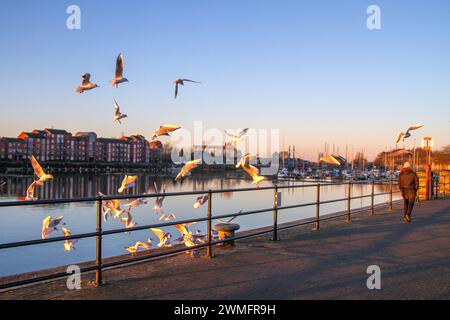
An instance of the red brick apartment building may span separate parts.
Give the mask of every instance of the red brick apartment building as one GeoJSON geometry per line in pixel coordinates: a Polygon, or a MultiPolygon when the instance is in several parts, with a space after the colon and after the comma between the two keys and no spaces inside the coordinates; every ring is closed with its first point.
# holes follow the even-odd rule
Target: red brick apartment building
{"type": "Polygon", "coordinates": [[[19,161],[28,160],[33,154],[39,161],[50,162],[91,162],[130,164],[145,164],[154,163],[158,161],[162,154],[162,148],[156,147],[151,147],[143,135],[133,135],[129,137],[124,136],[119,139],[100,138],[93,132],[78,132],[74,135],[64,130],[47,128],[43,130],[34,130],[31,132],[23,132],[19,134],[17,138],[0,137],[0,161],[19,161]]]}

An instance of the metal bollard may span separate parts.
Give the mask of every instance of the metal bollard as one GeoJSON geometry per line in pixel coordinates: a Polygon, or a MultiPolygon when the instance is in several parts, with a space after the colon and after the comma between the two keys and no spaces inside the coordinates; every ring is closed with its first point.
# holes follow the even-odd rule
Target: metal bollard
{"type": "Polygon", "coordinates": [[[320,183],[317,184],[316,202],[316,215],[315,230],[320,230],[320,183]]]}
{"type": "Polygon", "coordinates": [[[351,198],[352,188],[352,184],[351,181],[348,185],[348,191],[347,208],[347,213],[346,222],[349,223],[351,222],[351,198]]]}
{"type": "Polygon", "coordinates": [[[374,213],[374,206],[375,190],[375,181],[372,181],[371,192],[371,214],[373,217],[374,213]]]}
{"type": "Polygon", "coordinates": [[[95,283],[98,287],[99,286],[103,285],[102,272],[102,201],[98,199],[97,204],[97,228],[96,233],[97,231],[96,242],[96,264],[97,270],[96,268],[95,283]]]}
{"type": "Polygon", "coordinates": [[[274,202],[273,207],[274,205],[273,214],[273,234],[271,240],[272,241],[277,241],[279,240],[278,235],[278,231],[277,227],[278,221],[278,186],[275,186],[274,191],[274,202]]]}
{"type": "Polygon", "coordinates": [[[206,253],[206,257],[209,258],[213,258],[212,245],[212,193],[210,189],[208,192],[208,200],[207,227],[207,240],[208,244],[206,253]]]}

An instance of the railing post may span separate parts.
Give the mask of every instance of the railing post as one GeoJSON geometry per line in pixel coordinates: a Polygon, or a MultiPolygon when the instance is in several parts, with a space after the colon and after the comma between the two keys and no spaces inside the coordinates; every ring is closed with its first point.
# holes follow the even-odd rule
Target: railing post
{"type": "Polygon", "coordinates": [[[391,177],[390,181],[389,190],[389,210],[392,211],[393,209],[393,181],[391,177]]]}
{"type": "Polygon", "coordinates": [[[375,190],[375,181],[372,181],[371,190],[371,214],[373,217],[374,213],[374,206],[375,190]]]}
{"type": "Polygon", "coordinates": [[[272,241],[278,241],[278,225],[277,227],[278,221],[278,186],[275,186],[274,190],[274,194],[273,213],[273,234],[271,240],[272,241]]]}
{"type": "Polygon", "coordinates": [[[436,181],[435,197],[435,199],[438,199],[439,190],[440,182],[440,173],[438,173],[436,181]]]}
{"type": "Polygon", "coordinates": [[[100,287],[103,283],[102,274],[102,201],[98,199],[97,204],[97,226],[96,233],[97,231],[96,242],[96,267],[95,284],[100,287]]]}
{"type": "Polygon", "coordinates": [[[316,199],[316,215],[315,230],[320,230],[320,183],[317,184],[316,199]]]}
{"type": "Polygon", "coordinates": [[[446,176],[444,176],[443,179],[443,190],[444,188],[443,193],[444,198],[446,195],[446,176]]]}
{"type": "Polygon", "coordinates": [[[347,208],[347,215],[346,222],[349,223],[351,222],[351,198],[352,188],[352,184],[353,183],[349,182],[348,187],[348,191],[347,208]]]}
{"type": "Polygon", "coordinates": [[[212,193],[210,189],[208,192],[208,200],[207,227],[207,241],[208,243],[206,253],[206,257],[209,258],[213,258],[212,245],[212,193]]]}

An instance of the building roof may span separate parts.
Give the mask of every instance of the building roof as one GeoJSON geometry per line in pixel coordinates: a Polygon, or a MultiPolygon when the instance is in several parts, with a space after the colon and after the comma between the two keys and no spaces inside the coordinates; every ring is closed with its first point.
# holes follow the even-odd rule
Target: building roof
{"type": "Polygon", "coordinates": [[[25,132],[23,132],[18,135],[19,140],[20,139],[27,138],[40,139],[44,139],[47,137],[41,133],[25,132]]]}
{"type": "Polygon", "coordinates": [[[75,136],[80,137],[86,137],[91,135],[95,135],[96,138],[97,136],[98,135],[94,132],[77,132],[75,135],[75,136]]]}
{"type": "Polygon", "coordinates": [[[115,138],[98,138],[97,141],[111,143],[115,143],[128,144],[130,143],[126,140],[123,140],[115,138]]]}
{"type": "Polygon", "coordinates": [[[72,134],[66,131],[67,130],[57,129],[50,129],[46,128],[44,131],[50,133],[50,134],[59,135],[69,135],[71,136],[72,134]]]}

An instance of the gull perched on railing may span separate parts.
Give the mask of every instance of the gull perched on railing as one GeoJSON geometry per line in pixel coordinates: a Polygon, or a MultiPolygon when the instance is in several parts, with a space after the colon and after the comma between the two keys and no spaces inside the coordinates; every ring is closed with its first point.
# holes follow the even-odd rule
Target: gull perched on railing
{"type": "Polygon", "coordinates": [[[230,133],[226,130],[224,130],[226,135],[230,136],[232,140],[231,144],[234,146],[240,141],[241,141],[242,137],[246,134],[249,129],[250,128],[244,128],[239,134],[235,135],[230,133]]]}
{"type": "Polygon", "coordinates": [[[31,163],[34,170],[34,174],[38,177],[38,180],[36,182],[37,185],[41,186],[47,181],[54,178],[52,175],[48,174],[45,173],[41,166],[33,155],[32,155],[31,159],[31,163]]]}
{"type": "Polygon", "coordinates": [[[196,159],[188,162],[184,165],[176,177],[175,180],[176,181],[186,176],[189,172],[197,167],[201,162],[201,160],[200,159],[196,159]]]}
{"type": "Polygon", "coordinates": [[[81,94],[82,93],[85,91],[91,90],[99,87],[98,85],[90,82],[90,77],[91,77],[90,73],[84,73],[82,76],[82,84],[76,88],[76,92],[81,94]]]}
{"type": "Polygon", "coordinates": [[[53,218],[51,216],[47,216],[42,222],[42,239],[47,239],[47,238],[53,231],[57,230],[57,225],[62,221],[63,217],[63,216],[56,217],[55,219],[51,219],[53,218]]]}
{"type": "Polygon", "coordinates": [[[420,124],[416,124],[411,126],[410,126],[406,132],[407,133],[401,132],[399,133],[396,138],[396,143],[399,143],[401,139],[403,142],[405,139],[410,137],[411,136],[410,131],[416,130],[421,128],[424,126],[420,124]]]}
{"type": "Polygon", "coordinates": [[[197,197],[196,201],[193,206],[196,210],[197,209],[208,201],[208,195],[202,195],[204,196],[197,197]]]}
{"type": "Polygon", "coordinates": [[[175,93],[174,98],[176,99],[178,95],[179,85],[183,85],[184,87],[184,82],[200,83],[202,82],[200,82],[188,79],[178,79],[174,81],[175,87],[175,93]]]}
{"type": "Polygon", "coordinates": [[[255,155],[245,154],[247,155],[243,156],[239,163],[236,166],[236,168],[241,168],[248,174],[249,174],[252,179],[252,183],[258,185],[261,181],[266,180],[266,178],[262,176],[259,175],[259,169],[249,164],[250,158],[254,156],[255,155]]]}
{"type": "Polygon", "coordinates": [[[126,189],[134,187],[136,183],[138,177],[136,176],[130,176],[126,175],[122,181],[121,186],[118,190],[118,194],[122,194],[126,189]]]}
{"type": "Polygon", "coordinates": [[[120,53],[116,61],[116,66],[114,78],[111,83],[112,83],[112,86],[117,88],[119,83],[129,82],[128,79],[123,77],[124,63],[124,61],[122,53],[120,53]]]}
{"type": "Polygon", "coordinates": [[[115,99],[114,99],[113,103],[114,103],[115,112],[113,120],[113,122],[119,122],[121,125],[121,121],[119,120],[126,118],[127,116],[127,115],[120,112],[120,107],[115,99]]]}
{"type": "Polygon", "coordinates": [[[171,236],[169,232],[165,233],[160,229],[154,228],[150,228],[150,229],[158,238],[160,242],[156,245],[159,247],[172,247],[172,243],[171,245],[170,240],[171,236]]]}
{"type": "Polygon", "coordinates": [[[170,136],[170,133],[175,131],[181,128],[180,126],[167,124],[168,125],[162,125],[158,130],[154,132],[152,136],[152,140],[155,140],[157,137],[162,136],[170,136]]]}
{"type": "MultiPolygon", "coordinates": [[[[71,240],[65,240],[64,245],[64,249],[68,254],[72,249],[76,250],[74,246],[75,243],[79,241],[77,239],[73,239],[71,240]]],[[[64,237],[68,237],[71,236],[71,232],[67,229],[63,227],[61,229],[63,233],[64,237]]]]}

